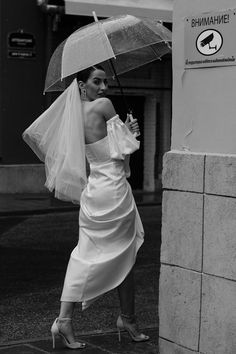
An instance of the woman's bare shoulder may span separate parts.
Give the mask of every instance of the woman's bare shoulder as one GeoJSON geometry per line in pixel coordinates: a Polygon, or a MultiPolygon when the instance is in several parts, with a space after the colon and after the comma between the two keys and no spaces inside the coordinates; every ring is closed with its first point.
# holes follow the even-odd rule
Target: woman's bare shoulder
{"type": "Polygon", "coordinates": [[[109,98],[103,97],[102,98],[98,98],[94,103],[94,109],[97,113],[102,115],[106,121],[115,116],[116,114],[116,112],[111,100],[109,98]]]}

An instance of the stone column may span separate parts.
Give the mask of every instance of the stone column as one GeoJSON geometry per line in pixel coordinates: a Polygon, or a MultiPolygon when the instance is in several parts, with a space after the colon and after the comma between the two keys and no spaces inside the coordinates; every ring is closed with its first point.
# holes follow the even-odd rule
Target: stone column
{"type": "Polygon", "coordinates": [[[235,0],[176,0],[174,5],[173,36],[173,106],[171,151],[165,154],[163,162],[163,201],[161,263],[159,301],[159,347],[160,354],[236,354],[236,348],[236,146],[236,122],[235,118],[236,106],[235,94],[236,90],[236,66],[184,70],[184,52],[186,43],[184,41],[184,21],[189,15],[198,17],[235,7],[235,0]]]}
{"type": "Polygon", "coordinates": [[[213,354],[234,354],[236,350],[236,308],[235,304],[236,294],[236,230],[236,156],[190,153],[173,151],[166,154],[164,158],[163,179],[164,194],[163,199],[161,266],[159,307],[160,327],[159,331],[160,339],[160,354],[188,354],[192,353],[213,354]]]}

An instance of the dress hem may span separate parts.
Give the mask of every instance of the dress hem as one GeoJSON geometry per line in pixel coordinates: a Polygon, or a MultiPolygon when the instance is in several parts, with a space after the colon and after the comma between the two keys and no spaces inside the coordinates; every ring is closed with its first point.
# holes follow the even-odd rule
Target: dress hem
{"type": "MultiPolygon", "coordinates": [[[[61,297],[60,301],[63,302],[84,303],[83,302],[91,301],[91,304],[95,301],[100,297],[104,295],[110,291],[116,289],[125,279],[134,266],[136,262],[137,256],[137,254],[144,241],[143,237],[138,236],[136,236],[141,238],[141,239],[137,241],[136,252],[135,258],[133,264],[123,278],[115,285],[106,290],[100,294],[95,296],[95,297],[83,299],[78,300],[78,299],[66,297],[61,297]]],[[[89,305],[85,308],[81,310],[83,310],[87,309],[90,305],[89,305]]]]}

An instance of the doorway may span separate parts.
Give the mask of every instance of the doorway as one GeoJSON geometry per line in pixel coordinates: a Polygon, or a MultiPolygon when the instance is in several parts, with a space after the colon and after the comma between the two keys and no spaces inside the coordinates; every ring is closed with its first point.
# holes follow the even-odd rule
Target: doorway
{"type": "MultiPolygon", "coordinates": [[[[136,96],[126,95],[126,100],[133,113],[133,116],[137,118],[139,123],[141,135],[137,138],[140,142],[140,149],[133,154],[130,158],[130,163],[131,175],[129,179],[129,182],[133,190],[143,190],[143,171],[144,149],[143,143],[144,141],[144,110],[145,96],[136,96]]],[[[127,112],[121,95],[109,95],[108,97],[110,98],[114,106],[116,111],[119,115],[122,121],[125,122],[127,112]]]]}

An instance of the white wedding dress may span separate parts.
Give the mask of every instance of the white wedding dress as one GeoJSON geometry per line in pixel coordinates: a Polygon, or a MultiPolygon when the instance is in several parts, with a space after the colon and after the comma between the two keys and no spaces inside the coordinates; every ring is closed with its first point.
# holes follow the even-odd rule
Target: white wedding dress
{"type": "Polygon", "coordinates": [[[45,165],[46,177],[45,185],[50,191],[54,191],[56,198],[80,204],[79,227],[79,242],[71,254],[64,283],[61,301],[82,302],[83,310],[87,307],[98,297],[122,283],[134,265],[138,250],[143,242],[144,234],[142,224],[135,203],[130,186],[126,178],[129,176],[129,155],[138,149],[140,144],[126,126],[117,115],[107,121],[107,136],[97,142],[86,145],[84,141],[84,126],[83,111],[78,86],[76,78],[67,89],[55,100],[51,106],[24,131],[23,138],[45,165]],[[85,155],[90,165],[90,175],[87,180],[85,155]]]}
{"type": "Polygon", "coordinates": [[[98,297],[121,284],[134,265],[138,250],[143,242],[144,233],[143,228],[132,193],[131,188],[126,178],[129,176],[129,155],[139,148],[139,143],[134,137],[124,123],[116,116],[107,121],[107,136],[100,140],[85,146],[85,153],[90,166],[90,173],[87,184],[81,195],[79,221],[79,239],[78,244],[71,253],[65,278],[61,301],[82,302],[82,309],[86,308],[98,297]]]}

